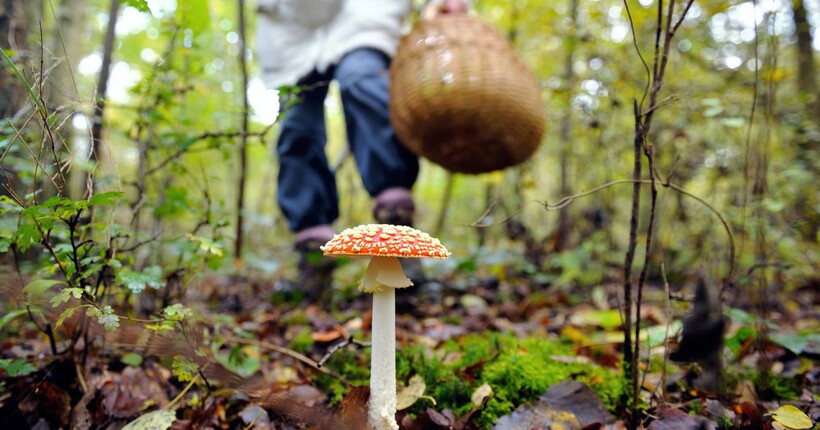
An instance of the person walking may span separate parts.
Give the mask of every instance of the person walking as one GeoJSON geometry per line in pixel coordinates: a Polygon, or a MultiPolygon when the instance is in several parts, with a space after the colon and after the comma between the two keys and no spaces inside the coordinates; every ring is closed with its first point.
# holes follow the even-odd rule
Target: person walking
{"type": "MultiPolygon", "coordinates": [[[[388,105],[389,88],[388,73],[391,58],[395,54],[402,32],[402,26],[412,9],[411,0],[260,0],[256,39],[263,80],[268,88],[295,86],[295,99],[280,103],[284,108],[277,145],[279,167],[277,201],[295,237],[294,248],[300,255],[299,266],[301,287],[314,297],[320,294],[322,286],[328,283],[335,264],[332,259],[319,258],[319,247],[333,237],[332,223],[339,217],[339,197],[334,175],[325,153],[326,139],[324,104],[330,81],[338,82],[344,114],[348,145],[355,160],[364,188],[373,199],[373,217],[379,223],[412,225],[415,209],[411,191],[419,172],[419,159],[399,142],[390,123],[388,105]]],[[[464,0],[450,0],[434,7],[446,12],[451,5],[465,5],[464,0]]]]}

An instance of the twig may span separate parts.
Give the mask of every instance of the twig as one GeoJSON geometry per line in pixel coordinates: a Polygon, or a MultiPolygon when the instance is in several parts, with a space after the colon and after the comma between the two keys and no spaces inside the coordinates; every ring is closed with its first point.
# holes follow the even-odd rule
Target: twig
{"type": "Polygon", "coordinates": [[[269,342],[242,338],[234,336],[226,335],[224,340],[231,342],[257,346],[261,348],[268,349],[291,357],[309,366],[338,379],[344,381],[344,378],[340,375],[326,368],[319,366],[317,362],[310,358],[302,354],[285,347],[273,344],[269,342]]]}
{"type": "MultiPolygon", "coordinates": [[[[633,310],[632,295],[633,291],[632,280],[632,267],[634,262],[635,250],[637,246],[637,235],[640,212],[640,183],[642,172],[641,151],[644,139],[643,124],[641,120],[639,104],[634,100],[633,107],[635,118],[635,133],[633,144],[634,163],[633,168],[633,181],[632,200],[630,220],[629,240],[624,262],[624,286],[623,290],[624,296],[623,324],[624,334],[624,358],[623,362],[625,379],[631,383],[633,395],[630,400],[630,404],[632,412],[632,422],[635,423],[637,418],[637,398],[635,394],[637,382],[637,363],[636,358],[637,348],[633,349],[632,334],[632,320],[633,310]]],[[[636,344],[638,342],[636,333],[636,344]]]]}
{"type": "Polygon", "coordinates": [[[668,341],[669,337],[672,318],[672,309],[671,304],[670,289],[664,263],[660,263],[660,268],[665,294],[666,316],[667,320],[666,329],[664,337],[664,351],[663,364],[661,374],[661,386],[662,390],[661,395],[661,404],[665,404],[665,401],[667,393],[667,384],[668,376],[667,369],[669,357],[668,341]]]}
{"type": "Polygon", "coordinates": [[[238,55],[242,81],[242,98],[241,133],[238,147],[240,164],[239,169],[238,190],[236,203],[237,211],[236,216],[234,258],[235,263],[241,261],[244,242],[245,189],[247,173],[247,161],[248,157],[247,146],[249,123],[249,101],[247,93],[248,85],[248,71],[246,49],[246,39],[245,0],[239,0],[237,5],[238,11],[239,31],[240,35],[239,40],[239,51],[238,55]]]}
{"type": "Polygon", "coordinates": [[[347,346],[351,344],[355,345],[360,348],[370,347],[370,342],[365,342],[355,339],[352,335],[344,340],[330,347],[325,355],[321,358],[317,364],[317,367],[321,368],[338,350],[347,346]]]}
{"type": "Polygon", "coordinates": [[[243,132],[239,131],[227,132],[206,132],[194,137],[189,145],[186,145],[179,149],[156,165],[145,171],[144,176],[149,176],[164,167],[168,164],[176,159],[190,149],[193,144],[199,141],[207,139],[216,138],[254,137],[263,138],[273,126],[273,123],[261,131],[259,132],[243,132]]]}

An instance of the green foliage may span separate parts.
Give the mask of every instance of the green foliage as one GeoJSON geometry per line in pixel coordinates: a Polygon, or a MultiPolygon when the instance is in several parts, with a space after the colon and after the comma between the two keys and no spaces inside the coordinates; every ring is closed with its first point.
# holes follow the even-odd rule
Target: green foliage
{"type": "Polygon", "coordinates": [[[489,425],[502,416],[511,412],[520,404],[537,399],[541,395],[552,385],[569,380],[577,380],[585,383],[598,393],[608,408],[613,409],[622,390],[621,379],[611,370],[588,364],[556,362],[552,357],[557,356],[573,356],[572,348],[553,341],[535,338],[529,338],[519,342],[514,339],[502,339],[503,349],[497,360],[485,366],[481,374],[480,381],[489,383],[495,395],[489,401],[479,420],[480,425],[489,425]]]}
{"type": "Polygon", "coordinates": [[[0,359],[0,370],[3,370],[8,376],[12,377],[23,376],[31,373],[37,370],[33,365],[22,359],[0,359]]]}
{"type": "Polygon", "coordinates": [[[137,367],[141,366],[144,360],[143,356],[139,354],[130,352],[124,354],[120,357],[120,361],[124,364],[129,365],[127,366],[137,367]]]}
{"type": "Polygon", "coordinates": [[[200,369],[198,365],[187,357],[176,355],[173,359],[171,366],[173,375],[181,382],[187,382],[193,380],[198,374],[200,369]]]}
{"type": "Polygon", "coordinates": [[[162,310],[162,316],[170,321],[182,321],[189,318],[193,317],[193,311],[181,304],[174,304],[167,307],[162,310]]]}
{"type": "Polygon", "coordinates": [[[230,370],[244,377],[248,377],[258,371],[261,365],[259,348],[250,346],[240,345],[234,345],[227,354],[221,353],[216,355],[217,360],[224,365],[230,370]]]}
{"type": "Polygon", "coordinates": [[[290,342],[291,349],[303,353],[307,352],[314,343],[314,341],[311,336],[311,330],[307,327],[300,329],[290,342]]]}
{"type": "Polygon", "coordinates": [[[87,310],[86,315],[97,318],[98,323],[102,325],[107,331],[115,331],[120,325],[120,320],[119,316],[115,315],[111,306],[106,305],[102,309],[95,307],[91,307],[87,310]]]}
{"type": "Polygon", "coordinates": [[[123,0],[123,3],[129,6],[133,7],[141,12],[150,12],[150,9],[147,0],[123,0]]]}
{"type": "MultiPolygon", "coordinates": [[[[335,371],[344,377],[352,386],[369,385],[369,379],[370,375],[369,366],[369,350],[365,350],[341,349],[334,354],[330,360],[325,366],[335,371]]],[[[331,404],[336,404],[341,401],[344,396],[347,392],[348,386],[336,378],[319,372],[315,377],[314,381],[321,390],[328,395],[331,404]]]]}
{"type": "Polygon", "coordinates": [[[155,289],[160,288],[162,284],[161,279],[162,271],[160,267],[156,266],[149,266],[139,273],[128,269],[124,269],[117,274],[116,281],[135,294],[139,294],[147,287],[155,289]]]}

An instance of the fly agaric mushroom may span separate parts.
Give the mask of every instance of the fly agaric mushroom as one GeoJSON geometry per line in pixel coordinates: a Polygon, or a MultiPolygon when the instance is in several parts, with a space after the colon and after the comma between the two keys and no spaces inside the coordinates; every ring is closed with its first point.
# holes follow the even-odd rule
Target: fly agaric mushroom
{"type": "Polygon", "coordinates": [[[404,273],[399,258],[436,258],[443,259],[449,257],[450,253],[439,241],[428,234],[410,227],[385,224],[369,224],[347,229],[336,235],[321,248],[325,256],[371,256],[371,260],[359,285],[360,291],[373,293],[373,303],[371,337],[371,363],[370,396],[368,407],[369,426],[377,430],[398,430],[398,424],[395,420],[396,406],[395,329],[395,289],[408,287],[414,284],[404,273]]]}

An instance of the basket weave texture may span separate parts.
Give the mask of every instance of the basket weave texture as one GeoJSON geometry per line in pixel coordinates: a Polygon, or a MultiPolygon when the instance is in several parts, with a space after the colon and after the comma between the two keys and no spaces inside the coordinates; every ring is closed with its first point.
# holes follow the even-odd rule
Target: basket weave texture
{"type": "Polygon", "coordinates": [[[454,172],[474,174],[494,171],[518,164],[530,157],[539,145],[545,129],[544,110],[539,83],[523,61],[518,57],[502,34],[490,24],[465,15],[440,15],[432,19],[418,21],[411,31],[401,42],[391,67],[390,109],[392,121],[398,137],[411,151],[454,172]]]}

